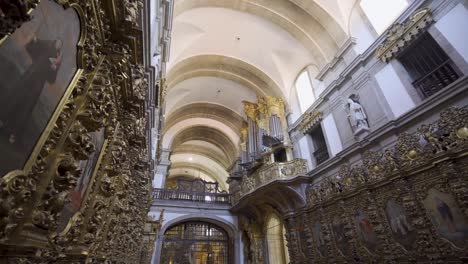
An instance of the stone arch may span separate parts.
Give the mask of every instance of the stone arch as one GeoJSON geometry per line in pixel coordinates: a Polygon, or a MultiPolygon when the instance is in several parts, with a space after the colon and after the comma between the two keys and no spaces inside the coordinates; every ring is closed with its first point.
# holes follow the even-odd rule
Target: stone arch
{"type": "Polygon", "coordinates": [[[153,256],[153,260],[156,260],[156,263],[159,263],[159,258],[161,255],[163,242],[163,238],[166,231],[170,228],[183,223],[193,221],[197,221],[209,223],[213,224],[218,226],[226,231],[229,237],[230,244],[230,248],[233,257],[229,263],[232,264],[236,263],[240,263],[240,253],[241,249],[240,240],[240,233],[236,225],[234,218],[231,222],[218,216],[212,215],[208,217],[202,213],[196,213],[194,214],[189,214],[176,217],[172,219],[167,222],[163,223],[156,240],[155,249],[153,256]]]}
{"type": "Polygon", "coordinates": [[[187,58],[179,62],[171,67],[167,75],[167,93],[169,93],[173,87],[182,81],[201,76],[207,76],[223,78],[229,80],[239,83],[251,89],[258,95],[265,96],[267,95],[284,98],[284,94],[278,83],[276,82],[263,71],[255,66],[236,58],[212,54],[206,54],[204,55],[198,55],[187,58]]]}
{"type": "Polygon", "coordinates": [[[224,106],[212,103],[193,103],[184,106],[173,111],[166,117],[165,126],[163,134],[171,127],[177,123],[182,122],[187,119],[192,118],[208,118],[216,120],[220,122],[224,123],[234,131],[240,136],[240,130],[242,126],[243,118],[238,114],[232,110],[224,106]]]}
{"type": "MultiPolygon", "coordinates": [[[[222,149],[227,150],[226,153],[233,154],[231,157],[235,157],[238,151],[239,136],[237,134],[238,132],[231,129],[219,121],[215,121],[212,125],[203,124],[203,122],[193,125],[194,124],[185,124],[186,126],[178,128],[169,129],[164,135],[162,144],[164,148],[173,148],[186,141],[196,139],[210,141],[216,140],[213,142],[222,149]],[[217,125],[222,124],[221,128],[226,128],[221,130],[217,125]]],[[[196,121],[204,121],[209,120],[214,121],[216,120],[206,119],[190,119],[196,121]]]]}
{"type": "Polygon", "coordinates": [[[318,59],[323,61],[332,58],[338,46],[345,42],[347,38],[346,32],[337,19],[330,14],[323,6],[315,1],[290,1],[268,0],[270,1],[258,0],[228,1],[204,0],[184,0],[176,2],[175,9],[175,17],[189,10],[198,8],[209,7],[215,7],[231,9],[249,13],[268,20],[287,31],[309,49],[319,51],[315,55],[318,59]],[[329,47],[329,50],[322,50],[322,47],[329,47]],[[318,40],[313,37],[320,36],[318,40]]]}

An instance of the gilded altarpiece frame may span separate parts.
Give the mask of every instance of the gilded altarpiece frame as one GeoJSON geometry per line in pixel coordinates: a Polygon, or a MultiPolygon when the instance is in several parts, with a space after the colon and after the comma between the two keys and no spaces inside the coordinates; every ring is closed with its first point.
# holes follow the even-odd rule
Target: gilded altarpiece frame
{"type": "MultiPolygon", "coordinates": [[[[78,48],[78,70],[36,145],[24,168],[10,172],[0,179],[0,245],[3,251],[0,259],[9,263],[101,263],[108,260],[118,263],[128,263],[137,262],[142,244],[141,235],[150,201],[151,182],[148,170],[149,166],[146,136],[147,118],[145,108],[148,86],[142,65],[138,65],[136,46],[130,47],[116,37],[109,20],[113,18],[113,24],[123,23],[135,34],[142,33],[133,27],[131,21],[115,18],[116,13],[125,13],[127,1],[117,4],[112,0],[54,0],[65,9],[73,8],[79,16],[81,32],[78,48]],[[63,230],[57,230],[61,212],[80,176],[79,161],[86,160],[95,151],[100,151],[79,210],[70,219],[63,230]],[[104,141],[101,149],[97,150],[91,141],[90,133],[104,130],[104,141]]],[[[2,17],[2,33],[11,33],[25,21],[14,21],[9,17],[2,17]],[[4,25],[12,27],[5,30],[4,25]]],[[[40,1],[27,1],[28,13],[40,1]]]]}
{"type": "MultiPolygon", "coordinates": [[[[292,224],[288,229],[288,242],[295,246],[301,243],[315,253],[310,262],[317,263],[347,263],[351,261],[389,263],[448,261],[455,263],[463,263],[468,257],[468,176],[468,110],[464,108],[448,108],[440,113],[440,118],[433,123],[420,126],[415,133],[401,133],[393,147],[378,152],[366,151],[361,162],[353,165],[343,164],[336,175],[308,185],[306,193],[308,206],[294,215],[286,217],[285,222],[292,224]],[[295,236],[294,226],[299,227],[304,220],[312,231],[312,244],[303,242],[295,236]],[[314,233],[314,226],[319,221],[326,230],[321,238],[314,233]],[[324,257],[318,249],[319,240],[328,250],[328,257],[324,257]]],[[[298,256],[292,256],[293,263],[302,263],[298,256]]],[[[291,254],[300,254],[291,249],[291,254]]]]}

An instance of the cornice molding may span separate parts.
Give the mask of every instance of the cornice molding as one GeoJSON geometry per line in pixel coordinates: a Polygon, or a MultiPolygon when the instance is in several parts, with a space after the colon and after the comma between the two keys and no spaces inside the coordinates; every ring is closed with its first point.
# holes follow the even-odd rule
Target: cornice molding
{"type": "Polygon", "coordinates": [[[322,112],[316,111],[312,111],[314,112],[309,112],[304,115],[304,117],[298,127],[299,131],[303,134],[305,134],[309,132],[317,125],[322,121],[323,117],[323,116],[322,112]]]}

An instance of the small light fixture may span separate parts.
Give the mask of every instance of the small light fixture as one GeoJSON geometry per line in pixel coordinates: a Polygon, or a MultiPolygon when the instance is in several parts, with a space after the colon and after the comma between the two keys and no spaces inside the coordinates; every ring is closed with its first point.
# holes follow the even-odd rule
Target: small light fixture
{"type": "Polygon", "coordinates": [[[191,157],[189,157],[188,160],[191,161],[194,159],[191,157]]]}

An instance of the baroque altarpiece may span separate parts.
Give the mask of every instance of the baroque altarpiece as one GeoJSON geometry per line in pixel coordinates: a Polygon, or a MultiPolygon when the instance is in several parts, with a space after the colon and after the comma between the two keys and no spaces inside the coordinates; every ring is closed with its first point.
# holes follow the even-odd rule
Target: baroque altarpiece
{"type": "MultiPolygon", "coordinates": [[[[144,65],[142,13],[143,3],[139,1],[93,0],[16,0],[0,2],[0,51],[2,58],[2,105],[6,92],[10,91],[8,109],[2,109],[2,113],[12,113],[1,117],[2,147],[24,158],[24,163],[16,165],[5,161],[9,157],[2,157],[2,177],[0,181],[0,263],[149,263],[154,240],[149,237],[159,225],[158,221],[146,218],[150,202],[152,168],[149,133],[155,118],[152,113],[159,97],[154,85],[150,86],[149,75],[144,65]],[[3,76],[7,68],[11,76],[3,76]],[[33,91],[37,98],[31,98],[33,91]],[[17,96],[23,93],[31,96],[17,96]]],[[[10,155],[2,150],[2,156],[10,155]]]]}

